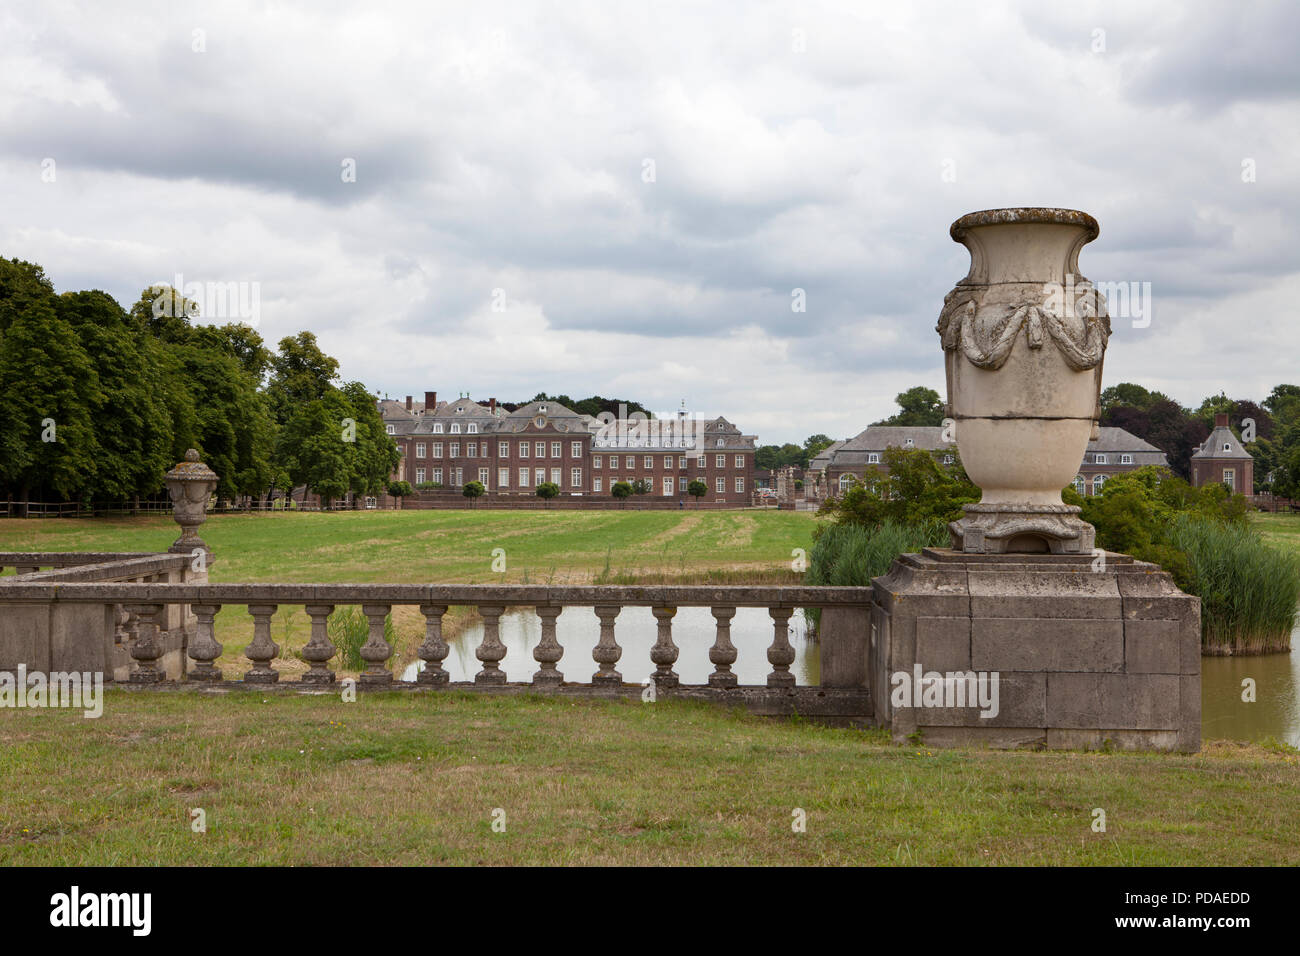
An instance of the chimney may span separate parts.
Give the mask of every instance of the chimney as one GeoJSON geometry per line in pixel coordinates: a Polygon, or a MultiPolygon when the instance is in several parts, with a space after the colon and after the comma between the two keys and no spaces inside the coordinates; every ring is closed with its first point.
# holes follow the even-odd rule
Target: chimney
{"type": "Polygon", "coordinates": [[[1220,413],[1215,415],[1215,427],[1228,427],[1229,421],[1229,415],[1226,413],[1220,413]]]}
{"type": "Polygon", "coordinates": [[[497,403],[496,397],[489,398],[489,409],[492,414],[495,414],[497,403]]]}
{"type": "Polygon", "coordinates": [[[436,391],[425,391],[425,414],[433,414],[437,404],[437,395],[436,391]]]}
{"type": "Polygon", "coordinates": [[[405,399],[405,406],[407,411],[411,412],[413,408],[413,396],[407,395],[405,399]]]}

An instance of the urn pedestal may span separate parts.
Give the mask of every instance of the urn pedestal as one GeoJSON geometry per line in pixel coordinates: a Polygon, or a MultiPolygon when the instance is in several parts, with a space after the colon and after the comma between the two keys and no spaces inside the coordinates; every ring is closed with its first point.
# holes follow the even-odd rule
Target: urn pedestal
{"type": "Polygon", "coordinates": [[[1110,331],[1104,300],[1078,272],[1079,249],[1099,234],[1095,219],[1079,211],[1037,207],[982,211],[964,216],[951,225],[951,237],[971,251],[970,271],[946,297],[937,327],[945,354],[949,417],[954,420],[956,441],[968,476],[983,490],[981,503],[966,506],[964,517],[950,526],[953,548],[968,553],[1092,553],[1094,529],[1077,517],[1079,508],[1063,504],[1060,493],[1077,472],[1089,440],[1096,435],[1103,358],[1110,331]]]}

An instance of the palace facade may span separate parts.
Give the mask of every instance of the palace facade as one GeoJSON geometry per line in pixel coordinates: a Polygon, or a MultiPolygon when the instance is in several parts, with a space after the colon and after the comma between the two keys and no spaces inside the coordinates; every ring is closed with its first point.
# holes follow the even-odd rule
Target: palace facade
{"type": "Polygon", "coordinates": [[[542,482],[553,482],[566,497],[609,497],[616,482],[646,481],[653,495],[693,501],[686,490],[693,479],[703,481],[708,491],[700,500],[738,506],[751,504],[751,477],[756,436],[746,435],[726,419],[697,420],[680,411],[675,418],[601,420],[550,401],[529,403],[509,413],[492,398],[482,403],[464,395],[452,401],[438,401],[436,392],[425,392],[425,402],[378,400],[379,411],[402,456],[392,477],[417,487],[437,485],[457,492],[470,481],[480,481],[488,495],[534,495],[542,482]]]}

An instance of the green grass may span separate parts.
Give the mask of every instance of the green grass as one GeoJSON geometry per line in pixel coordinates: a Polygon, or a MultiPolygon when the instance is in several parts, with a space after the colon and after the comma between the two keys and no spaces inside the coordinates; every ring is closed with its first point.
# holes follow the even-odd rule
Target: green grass
{"type": "Polygon", "coordinates": [[[959,751],[893,746],[881,734],[761,720],[707,705],[662,700],[654,704],[443,693],[363,693],[355,704],[330,696],[234,692],[223,695],[110,691],[100,720],[65,711],[8,713],[0,724],[0,864],[150,865],[311,864],[945,864],[1220,865],[1300,863],[1300,830],[1293,822],[1300,795],[1300,756],[1292,748],[1210,743],[1201,755],[959,751]],[[207,833],[191,832],[190,809],[206,812],[207,833]],[[791,831],[794,808],[807,812],[806,833],[791,831]],[[1106,810],[1106,833],[1090,829],[1096,807],[1106,810]],[[492,832],[492,814],[504,810],[506,832],[492,832]]]}
{"type": "MultiPolygon", "coordinates": [[[[816,520],[809,513],[756,510],[683,512],[617,511],[516,512],[481,510],[444,512],[414,510],[213,516],[198,530],[217,558],[209,573],[212,581],[444,583],[590,583],[609,563],[609,573],[645,581],[690,580],[729,575],[757,582],[797,581],[790,567],[792,549],[810,547],[816,520]],[[505,573],[493,571],[494,548],[504,550],[505,573]]],[[[170,517],[115,519],[0,519],[0,551],[165,550],[179,533],[170,517]]]]}

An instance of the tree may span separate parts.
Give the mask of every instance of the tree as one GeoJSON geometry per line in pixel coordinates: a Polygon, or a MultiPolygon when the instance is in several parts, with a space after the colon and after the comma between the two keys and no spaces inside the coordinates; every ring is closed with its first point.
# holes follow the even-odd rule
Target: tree
{"type": "Polygon", "coordinates": [[[892,416],[874,424],[890,426],[939,426],[943,424],[944,416],[944,403],[937,391],[923,386],[916,386],[896,396],[895,400],[901,410],[892,416]]]}
{"type": "Polygon", "coordinates": [[[93,487],[97,450],[92,409],[104,401],[96,370],[72,325],[58,315],[53,287],[39,266],[15,259],[0,261],[0,481],[25,502],[35,493],[69,499],[93,487]]]}
{"type": "Polygon", "coordinates": [[[328,510],[333,499],[346,494],[356,469],[355,458],[357,454],[355,442],[347,441],[347,429],[340,423],[351,416],[352,407],[340,391],[334,390],[321,398],[314,400],[299,408],[280,431],[276,451],[276,458],[288,471],[294,484],[302,484],[321,497],[323,507],[328,510]]]}
{"type": "Polygon", "coordinates": [[[266,390],[272,413],[278,423],[285,424],[295,413],[296,409],[310,402],[323,398],[333,385],[338,373],[338,361],[321,351],[314,333],[303,331],[296,336],[281,338],[278,353],[271,358],[269,366],[271,374],[266,390]]]}
{"type": "Polygon", "coordinates": [[[550,482],[542,482],[536,488],[536,495],[549,504],[550,499],[554,498],[559,494],[560,490],[557,484],[550,482]]]}
{"type": "Polygon", "coordinates": [[[687,486],[687,492],[695,498],[698,506],[699,501],[708,491],[707,485],[704,481],[697,479],[692,479],[687,486]]]}
{"type": "Polygon", "coordinates": [[[610,490],[612,496],[625,504],[625,500],[633,493],[632,485],[625,481],[619,481],[614,484],[610,490]]]}
{"type": "Polygon", "coordinates": [[[349,486],[359,501],[361,496],[376,494],[386,483],[388,477],[400,462],[401,455],[393,438],[389,436],[373,397],[361,382],[348,382],[339,391],[351,407],[347,418],[352,423],[353,441],[356,451],[349,486]]]}
{"type": "Polygon", "coordinates": [[[386,489],[389,496],[398,499],[399,507],[403,498],[414,494],[414,490],[409,482],[403,480],[398,481],[393,481],[388,484],[386,489]]]}
{"type": "Polygon", "coordinates": [[[835,442],[830,437],[824,434],[818,433],[807,438],[804,443],[804,454],[803,467],[807,467],[808,463],[824,450],[835,442]]]}
{"type": "Polygon", "coordinates": [[[652,486],[649,480],[643,478],[639,478],[631,483],[632,494],[640,496],[649,494],[652,490],[652,486]]]}
{"type": "MultiPolygon", "coordinates": [[[[463,496],[470,500],[472,506],[475,499],[482,496],[486,490],[483,484],[476,480],[472,480],[464,485],[462,489],[463,496]]],[[[555,489],[555,493],[558,493],[558,489],[553,484],[551,487],[555,489]]],[[[554,497],[554,493],[543,497],[554,497]]]]}
{"type": "Polygon", "coordinates": [[[840,497],[827,500],[819,513],[833,515],[839,523],[876,527],[888,521],[903,525],[918,525],[956,520],[962,516],[962,505],[979,501],[981,492],[969,479],[956,455],[952,464],[944,465],[939,458],[942,453],[894,446],[884,449],[882,467],[872,466],[840,497]]]}

